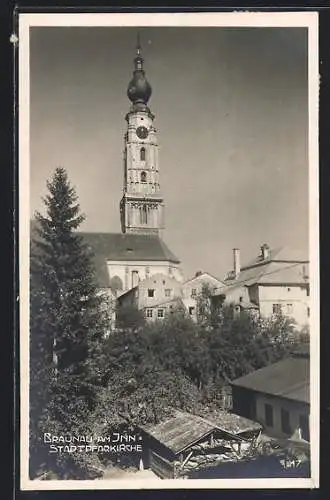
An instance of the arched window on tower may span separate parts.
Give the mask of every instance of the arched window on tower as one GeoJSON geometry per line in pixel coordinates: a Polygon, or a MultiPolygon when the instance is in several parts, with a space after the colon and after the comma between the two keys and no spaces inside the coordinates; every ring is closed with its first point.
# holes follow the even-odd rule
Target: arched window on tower
{"type": "Polygon", "coordinates": [[[145,171],[142,171],[141,174],[140,179],[141,177],[141,182],[144,183],[148,182],[147,181],[147,175],[145,171]]]}
{"type": "Polygon", "coordinates": [[[140,152],[140,159],[141,161],[145,161],[146,151],[144,147],[141,147],[140,152]]]}
{"type": "Polygon", "coordinates": [[[145,205],[143,205],[140,210],[140,216],[141,224],[146,224],[148,223],[147,210],[147,206],[145,205]]]}

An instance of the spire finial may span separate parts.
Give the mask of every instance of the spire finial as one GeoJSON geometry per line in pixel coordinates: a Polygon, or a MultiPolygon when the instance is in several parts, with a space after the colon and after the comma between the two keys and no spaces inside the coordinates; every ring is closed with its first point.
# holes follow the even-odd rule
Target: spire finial
{"type": "Polygon", "coordinates": [[[137,40],[136,49],[137,55],[140,55],[141,53],[141,48],[140,37],[140,33],[138,30],[137,35],[137,40]]]}
{"type": "Polygon", "coordinates": [[[136,55],[134,59],[134,64],[133,77],[128,86],[127,94],[129,98],[134,104],[138,103],[146,105],[150,97],[152,90],[150,85],[147,80],[145,76],[145,72],[143,66],[144,60],[141,54],[140,33],[138,30],[137,32],[136,55]]]}

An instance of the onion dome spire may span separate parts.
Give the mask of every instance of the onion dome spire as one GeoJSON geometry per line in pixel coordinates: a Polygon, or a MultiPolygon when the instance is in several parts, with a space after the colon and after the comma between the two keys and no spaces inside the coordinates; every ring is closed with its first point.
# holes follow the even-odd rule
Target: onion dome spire
{"type": "Polygon", "coordinates": [[[127,93],[128,97],[134,105],[140,104],[141,105],[146,105],[148,102],[152,92],[152,89],[150,85],[145,76],[145,72],[143,66],[144,60],[141,54],[141,49],[139,33],[137,37],[136,56],[134,59],[134,66],[133,77],[128,86],[127,93]]]}

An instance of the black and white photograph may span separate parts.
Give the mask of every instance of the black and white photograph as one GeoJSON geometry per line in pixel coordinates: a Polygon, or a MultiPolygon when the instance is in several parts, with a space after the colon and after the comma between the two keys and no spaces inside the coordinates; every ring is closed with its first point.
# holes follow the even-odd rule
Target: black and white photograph
{"type": "Polygon", "coordinates": [[[20,450],[21,490],[75,489],[208,488],[318,488],[319,413],[318,128],[318,20],[316,12],[137,14],[19,14],[19,224],[20,308],[20,450]]]}

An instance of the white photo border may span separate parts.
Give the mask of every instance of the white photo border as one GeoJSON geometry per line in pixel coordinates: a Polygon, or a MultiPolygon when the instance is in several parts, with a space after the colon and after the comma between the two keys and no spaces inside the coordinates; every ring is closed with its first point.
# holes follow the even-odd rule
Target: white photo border
{"type": "Polygon", "coordinates": [[[20,490],[83,490],[172,489],[228,489],[263,488],[267,489],[319,488],[319,406],[320,317],[319,312],[319,160],[318,144],[319,138],[318,126],[319,98],[318,12],[228,12],[224,13],[208,12],[204,13],[54,13],[19,13],[19,86],[18,90],[19,118],[18,132],[19,136],[18,164],[19,180],[19,274],[20,330],[19,334],[20,352],[20,490]],[[297,478],[202,479],[187,480],[173,479],[159,481],[151,479],[145,480],[50,480],[29,480],[29,298],[30,192],[30,144],[29,140],[30,124],[30,56],[29,29],[36,26],[51,27],[98,27],[170,27],[304,27],[308,28],[308,76],[309,98],[309,216],[310,298],[311,370],[310,374],[311,400],[310,426],[311,430],[311,478],[297,478]]]}

